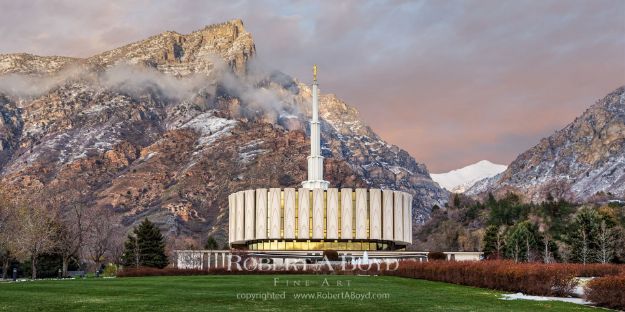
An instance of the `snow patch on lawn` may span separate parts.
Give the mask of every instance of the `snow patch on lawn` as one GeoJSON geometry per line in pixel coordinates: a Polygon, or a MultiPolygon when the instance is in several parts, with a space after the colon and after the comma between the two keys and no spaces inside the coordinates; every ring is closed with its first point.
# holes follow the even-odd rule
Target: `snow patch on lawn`
{"type": "Polygon", "coordinates": [[[522,293],[516,293],[514,294],[506,294],[502,295],[502,300],[522,300],[545,301],[559,301],[585,305],[591,303],[581,298],[576,298],[554,297],[538,296],[526,295],[522,293]]]}

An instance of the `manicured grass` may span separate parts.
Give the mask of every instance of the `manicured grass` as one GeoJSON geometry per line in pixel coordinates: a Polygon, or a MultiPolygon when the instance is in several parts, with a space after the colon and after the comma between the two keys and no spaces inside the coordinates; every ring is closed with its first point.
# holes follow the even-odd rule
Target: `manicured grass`
{"type": "Polygon", "coordinates": [[[53,280],[13,283],[0,283],[0,311],[233,311],[298,311],[321,310],[344,311],[529,311],[576,311],[597,310],[593,308],[563,302],[538,302],[521,300],[507,301],[499,299],[501,292],[437,282],[386,276],[368,276],[304,275],[247,276],[243,275],[215,276],[158,277],[70,280],[59,281],[53,280]],[[295,294],[307,294],[316,296],[318,292],[325,294],[355,293],[360,294],[389,294],[390,298],[363,299],[295,299],[295,294]],[[237,293],[284,293],[285,299],[257,299],[253,301],[237,298],[237,293]],[[300,286],[285,285],[296,281],[300,281],[300,286]],[[274,278],[278,278],[278,285],[274,287],[274,278]],[[329,285],[323,285],[326,278],[329,285]],[[344,286],[336,286],[339,281],[344,286]],[[307,280],[310,286],[305,286],[307,280]]]}

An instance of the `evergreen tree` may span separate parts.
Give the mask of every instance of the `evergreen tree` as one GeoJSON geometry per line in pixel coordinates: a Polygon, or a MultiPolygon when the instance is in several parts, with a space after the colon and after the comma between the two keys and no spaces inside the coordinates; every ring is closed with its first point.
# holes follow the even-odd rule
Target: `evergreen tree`
{"type": "Polygon", "coordinates": [[[519,196],[513,193],[507,193],[505,197],[500,200],[496,200],[492,194],[489,197],[487,201],[487,206],[490,210],[489,223],[496,225],[513,225],[523,220],[526,220],[531,208],[530,206],[522,203],[519,196]]]}
{"type": "Polygon", "coordinates": [[[214,237],[210,236],[207,239],[206,243],[204,247],[207,250],[214,250],[218,249],[218,244],[214,237]]]}
{"type": "Polygon", "coordinates": [[[455,193],[453,199],[454,208],[459,208],[461,203],[459,194],[455,193]]]}
{"type": "Polygon", "coordinates": [[[524,221],[517,224],[510,229],[505,242],[506,248],[506,255],[510,258],[517,262],[522,261],[528,261],[526,262],[534,261],[540,252],[539,251],[539,244],[542,238],[538,232],[537,227],[528,221],[524,221]]]}
{"type": "Polygon", "coordinates": [[[502,229],[495,225],[491,225],[486,228],[484,239],[484,247],[482,251],[484,252],[484,257],[487,259],[500,259],[503,255],[504,241],[504,237],[502,229]]]}
{"type": "Polygon", "coordinates": [[[137,267],[140,265],[139,258],[139,252],[138,247],[137,240],[135,236],[129,233],[127,240],[124,244],[124,252],[122,256],[122,265],[129,267],[137,267]]]}
{"type": "Polygon", "coordinates": [[[585,208],[575,217],[570,227],[569,243],[571,247],[571,255],[570,260],[574,262],[579,262],[584,264],[598,261],[599,247],[598,239],[599,235],[599,229],[601,221],[601,217],[595,210],[591,209],[585,208]]]}
{"type": "Polygon", "coordinates": [[[146,218],[134,231],[137,237],[137,243],[140,254],[140,263],[142,266],[162,268],[168,265],[168,259],[165,253],[165,241],[159,229],[146,218]]]}
{"type": "Polygon", "coordinates": [[[146,218],[140,225],[133,230],[133,235],[129,235],[125,245],[125,249],[123,257],[122,257],[124,265],[128,265],[152,267],[163,268],[168,265],[168,259],[165,253],[165,243],[162,235],[157,227],[146,218]]]}

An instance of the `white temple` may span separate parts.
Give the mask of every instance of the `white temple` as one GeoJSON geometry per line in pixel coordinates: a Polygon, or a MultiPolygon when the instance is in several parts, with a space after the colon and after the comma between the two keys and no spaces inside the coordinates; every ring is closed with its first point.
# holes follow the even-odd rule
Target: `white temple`
{"type": "Polygon", "coordinates": [[[412,241],[412,195],[405,192],[387,189],[347,188],[332,188],[323,178],[323,158],[321,154],[317,68],[315,64],[313,71],[311,128],[310,135],[311,147],[308,159],[308,180],[302,182],[300,188],[260,188],[238,191],[229,195],[229,243],[233,248],[260,251],[289,251],[332,250],[369,251],[377,250],[390,251],[401,250],[412,241]]]}
{"type": "MultiPolygon", "coordinates": [[[[289,187],[259,188],[236,191],[228,196],[229,208],[228,242],[231,248],[257,258],[267,258],[282,264],[287,260],[298,261],[317,261],[322,255],[324,250],[336,250],[340,256],[349,259],[359,259],[357,263],[366,264],[371,259],[405,259],[422,260],[427,259],[427,252],[405,251],[406,246],[412,243],[412,211],[413,195],[402,191],[377,188],[332,188],[323,178],[323,158],[321,154],[317,70],[316,64],[313,68],[312,103],[312,117],[310,123],[311,149],[308,158],[308,180],[302,182],[300,188],[289,187]]],[[[177,267],[203,269],[226,264],[229,251],[208,251],[178,250],[177,255],[177,267]]]]}

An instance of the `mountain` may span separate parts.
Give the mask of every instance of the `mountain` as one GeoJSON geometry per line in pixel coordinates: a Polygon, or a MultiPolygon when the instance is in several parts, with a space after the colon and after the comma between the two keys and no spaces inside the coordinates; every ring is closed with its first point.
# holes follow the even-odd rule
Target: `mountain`
{"type": "Polygon", "coordinates": [[[625,86],[621,86],[598,101],[571,123],[551,136],[544,138],[536,145],[518,156],[509,166],[507,170],[496,176],[476,183],[466,194],[473,195],[482,195],[492,191],[495,195],[502,195],[507,192],[513,192],[522,195],[527,201],[540,202],[550,196],[576,202],[583,202],[601,199],[625,198],[625,86]]]}
{"type": "Polygon", "coordinates": [[[498,174],[506,170],[507,166],[496,164],[486,160],[482,160],[478,162],[461,168],[449,171],[449,172],[437,174],[431,174],[431,178],[440,185],[451,192],[458,193],[463,193],[478,181],[498,174]]]}
{"type": "MultiPolygon", "coordinates": [[[[261,187],[297,187],[306,178],[311,92],[308,86],[283,73],[263,70],[255,66],[255,43],[239,19],[184,34],[168,32],[87,58],[45,57],[22,54],[0,55],[0,183],[17,196],[34,194],[43,198],[59,196],[66,202],[75,202],[111,210],[128,229],[147,217],[164,231],[174,246],[182,246],[192,239],[196,244],[207,235],[213,235],[223,244],[227,233],[227,195],[238,190],[261,187]]],[[[331,94],[320,94],[320,111],[326,179],[335,187],[379,187],[401,190],[414,194],[413,211],[415,225],[426,221],[434,205],[443,206],[449,194],[431,180],[425,165],[416,162],[406,151],[385,142],[360,119],[358,111],[331,94]]]]}

